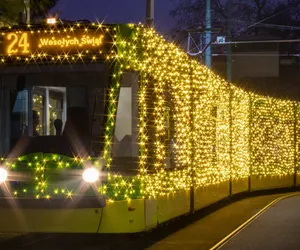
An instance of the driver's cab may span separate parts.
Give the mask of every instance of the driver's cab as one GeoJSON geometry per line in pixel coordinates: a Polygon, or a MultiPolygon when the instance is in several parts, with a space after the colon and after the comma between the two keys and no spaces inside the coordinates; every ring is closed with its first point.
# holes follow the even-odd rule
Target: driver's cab
{"type": "Polygon", "coordinates": [[[107,86],[109,81],[109,74],[107,69],[104,64],[99,65],[89,65],[89,67],[82,65],[77,65],[71,68],[69,65],[51,66],[29,66],[21,70],[20,67],[10,67],[4,74],[0,74],[1,83],[0,86],[0,136],[1,140],[0,149],[0,155],[12,157],[36,152],[51,153],[58,153],[72,157],[77,156],[83,157],[87,155],[96,156],[100,154],[103,146],[103,137],[105,118],[105,107],[107,86]]]}
{"type": "Polygon", "coordinates": [[[8,67],[1,72],[0,67],[0,157],[13,158],[33,153],[41,153],[58,154],[71,157],[84,157],[89,156],[96,157],[104,155],[105,139],[108,132],[111,137],[111,146],[112,166],[117,172],[124,171],[136,173],[138,161],[138,104],[139,74],[135,72],[123,72],[117,98],[109,101],[109,90],[113,73],[112,68],[104,63],[100,64],[56,65],[32,65],[13,67],[8,67]],[[109,109],[115,113],[115,123],[111,124],[109,109]],[[111,131],[107,131],[107,121],[111,131]],[[114,103],[114,110],[109,106],[114,103]]]}

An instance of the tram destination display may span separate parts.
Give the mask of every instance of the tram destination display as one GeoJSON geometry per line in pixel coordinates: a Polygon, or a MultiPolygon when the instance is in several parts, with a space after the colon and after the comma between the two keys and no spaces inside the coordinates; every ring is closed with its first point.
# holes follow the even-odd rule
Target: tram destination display
{"type": "Polygon", "coordinates": [[[67,55],[87,52],[93,54],[102,54],[106,49],[109,39],[107,33],[101,29],[78,29],[66,28],[59,30],[53,30],[49,29],[44,30],[24,31],[14,31],[2,33],[0,41],[1,48],[0,55],[7,56],[27,56],[35,54],[54,55],[67,55]]]}

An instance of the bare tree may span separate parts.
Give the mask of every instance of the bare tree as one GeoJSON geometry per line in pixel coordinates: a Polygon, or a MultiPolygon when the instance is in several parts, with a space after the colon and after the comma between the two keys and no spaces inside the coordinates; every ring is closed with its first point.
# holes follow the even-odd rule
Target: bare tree
{"type": "Polygon", "coordinates": [[[37,21],[40,19],[45,19],[47,16],[49,11],[56,5],[59,0],[30,0],[31,18],[33,20],[37,21]]]}
{"type": "MultiPolygon", "coordinates": [[[[231,20],[230,31],[234,36],[238,36],[242,34],[248,34],[259,33],[263,30],[266,31],[266,29],[258,28],[261,27],[260,23],[272,23],[276,18],[277,22],[281,18],[291,20],[284,23],[291,24],[293,19],[295,24],[300,21],[299,0],[218,0],[211,0],[212,6],[212,23],[213,27],[221,28],[223,32],[228,33],[228,21],[231,20]]],[[[206,0],[177,0],[174,4],[174,8],[170,13],[177,21],[177,26],[174,31],[178,31],[186,29],[194,29],[200,26],[205,27],[205,20],[206,0]]]]}
{"type": "Polygon", "coordinates": [[[13,24],[17,22],[19,17],[19,12],[23,11],[25,7],[23,0],[1,0],[0,3],[0,22],[1,20],[4,24],[5,25],[9,25],[13,24]]]}
{"type": "MultiPolygon", "coordinates": [[[[1,0],[0,3],[0,21],[1,21],[5,24],[14,24],[18,22],[19,17],[19,13],[24,11],[26,4],[23,0],[1,0]]],[[[47,15],[50,10],[57,4],[58,0],[30,0],[29,3],[30,11],[30,15],[32,22],[37,21],[40,19],[44,19],[47,15]]]]}

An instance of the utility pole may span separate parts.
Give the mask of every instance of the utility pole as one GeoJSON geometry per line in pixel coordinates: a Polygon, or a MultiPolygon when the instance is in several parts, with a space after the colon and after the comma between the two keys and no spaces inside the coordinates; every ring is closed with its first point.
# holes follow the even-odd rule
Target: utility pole
{"type": "MultiPolygon", "coordinates": [[[[233,97],[233,91],[230,83],[232,79],[232,46],[230,42],[228,45],[227,43],[227,78],[230,96],[229,97],[229,110],[230,114],[229,123],[229,130],[230,136],[229,134],[230,140],[230,161],[229,165],[230,169],[229,190],[229,195],[232,196],[232,192],[233,190],[232,186],[233,180],[232,172],[233,158],[233,139],[232,141],[233,134],[233,130],[232,126],[233,122],[232,108],[233,104],[232,105],[233,97]]],[[[231,29],[232,25],[231,23],[232,21],[232,0],[228,0],[227,4],[228,22],[228,40],[231,41],[232,39],[231,29]]]]}
{"type": "Polygon", "coordinates": [[[206,35],[205,37],[207,48],[205,52],[205,62],[207,67],[210,68],[211,68],[211,62],[212,58],[211,53],[211,17],[211,0],[206,0],[206,35]]]}
{"type": "MultiPolygon", "coordinates": [[[[227,81],[230,82],[232,81],[232,45],[233,44],[229,43],[227,45],[227,81]]],[[[231,42],[232,38],[232,32],[231,34],[232,26],[232,0],[228,0],[227,5],[227,11],[228,15],[227,22],[228,26],[227,24],[228,33],[227,31],[228,37],[228,39],[227,40],[231,42]]]]}
{"type": "Polygon", "coordinates": [[[149,27],[153,27],[154,25],[154,0],[147,0],[146,7],[146,25],[149,27]]]}

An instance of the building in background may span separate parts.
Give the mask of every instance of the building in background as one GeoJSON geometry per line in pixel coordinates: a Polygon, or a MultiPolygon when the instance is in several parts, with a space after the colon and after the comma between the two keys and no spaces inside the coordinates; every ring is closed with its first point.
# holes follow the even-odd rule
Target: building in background
{"type": "MultiPolygon", "coordinates": [[[[232,45],[231,76],[234,83],[245,88],[259,93],[281,97],[286,97],[300,100],[300,92],[299,53],[297,53],[297,43],[288,43],[277,37],[265,36],[257,36],[245,37],[246,36],[236,39],[237,43],[232,45]],[[292,47],[293,52],[290,51],[292,47]],[[244,43],[238,43],[242,41],[244,43]]],[[[226,78],[227,67],[229,67],[227,60],[227,51],[226,44],[217,44],[212,46],[212,69],[223,77],[226,78]]]]}

